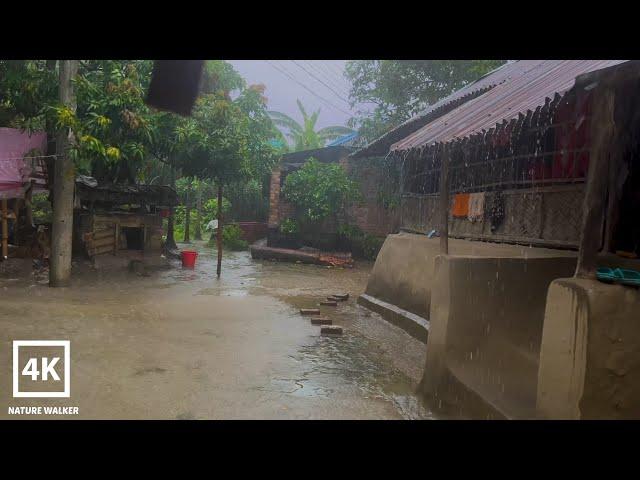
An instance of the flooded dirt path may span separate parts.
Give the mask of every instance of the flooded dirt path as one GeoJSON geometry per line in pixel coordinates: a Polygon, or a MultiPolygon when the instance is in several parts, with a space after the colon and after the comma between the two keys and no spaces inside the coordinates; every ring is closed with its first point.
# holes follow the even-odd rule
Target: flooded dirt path
{"type": "Polygon", "coordinates": [[[252,260],[248,252],[225,252],[221,280],[216,279],[214,251],[200,243],[194,246],[200,253],[195,270],[183,270],[175,260],[171,269],[156,271],[146,277],[123,271],[114,272],[76,271],[71,288],[50,289],[42,279],[0,277],[0,418],[17,418],[7,414],[7,406],[79,406],[80,418],[121,419],[412,419],[432,418],[414,394],[424,363],[425,346],[355,303],[355,299],[364,289],[371,264],[359,263],[354,270],[252,260]],[[71,397],[67,399],[12,399],[11,368],[12,340],[70,339],[71,343],[71,397]],[[298,313],[299,308],[313,307],[328,294],[350,292],[351,298],[337,307],[320,307],[323,313],[345,328],[343,337],[321,337],[319,329],[298,313]]]}

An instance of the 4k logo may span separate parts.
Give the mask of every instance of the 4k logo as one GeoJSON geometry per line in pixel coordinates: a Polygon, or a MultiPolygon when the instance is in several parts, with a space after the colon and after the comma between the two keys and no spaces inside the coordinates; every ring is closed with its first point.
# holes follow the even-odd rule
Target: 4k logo
{"type": "Polygon", "coordinates": [[[26,398],[33,397],[70,397],[70,341],[42,341],[13,341],[13,396],[26,398]]]}

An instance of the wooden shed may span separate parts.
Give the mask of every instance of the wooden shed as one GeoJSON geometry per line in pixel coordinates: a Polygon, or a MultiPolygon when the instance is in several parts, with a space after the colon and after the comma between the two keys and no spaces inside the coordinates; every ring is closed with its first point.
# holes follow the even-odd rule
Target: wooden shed
{"type": "Polygon", "coordinates": [[[159,256],[162,252],[163,219],[171,208],[178,204],[177,194],[171,187],[158,185],[98,185],[96,181],[89,177],[79,177],[76,181],[76,192],[74,217],[74,250],[76,254],[83,254],[91,258],[108,254],[141,259],[145,256],[159,256]]]}

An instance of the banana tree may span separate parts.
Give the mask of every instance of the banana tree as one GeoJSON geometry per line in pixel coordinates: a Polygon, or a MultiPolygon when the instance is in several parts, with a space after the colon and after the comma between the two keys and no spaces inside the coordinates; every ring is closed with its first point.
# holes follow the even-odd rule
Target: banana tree
{"type": "Polygon", "coordinates": [[[268,112],[274,124],[286,130],[286,135],[292,140],[294,151],[301,151],[324,147],[326,142],[354,132],[352,129],[341,126],[331,126],[316,130],[316,124],[320,113],[320,109],[309,115],[300,100],[296,101],[303,118],[303,123],[301,124],[289,116],[281,112],[273,111],[268,112]]]}

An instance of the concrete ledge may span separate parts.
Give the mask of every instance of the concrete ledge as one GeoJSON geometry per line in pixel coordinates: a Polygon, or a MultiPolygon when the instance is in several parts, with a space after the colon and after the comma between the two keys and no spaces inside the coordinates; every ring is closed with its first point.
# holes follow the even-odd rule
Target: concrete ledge
{"type": "Polygon", "coordinates": [[[428,339],[429,327],[429,321],[424,318],[405,310],[395,305],[388,303],[366,294],[363,294],[358,297],[357,303],[379,314],[387,321],[401,328],[413,337],[421,341],[426,344],[428,339]]]}

